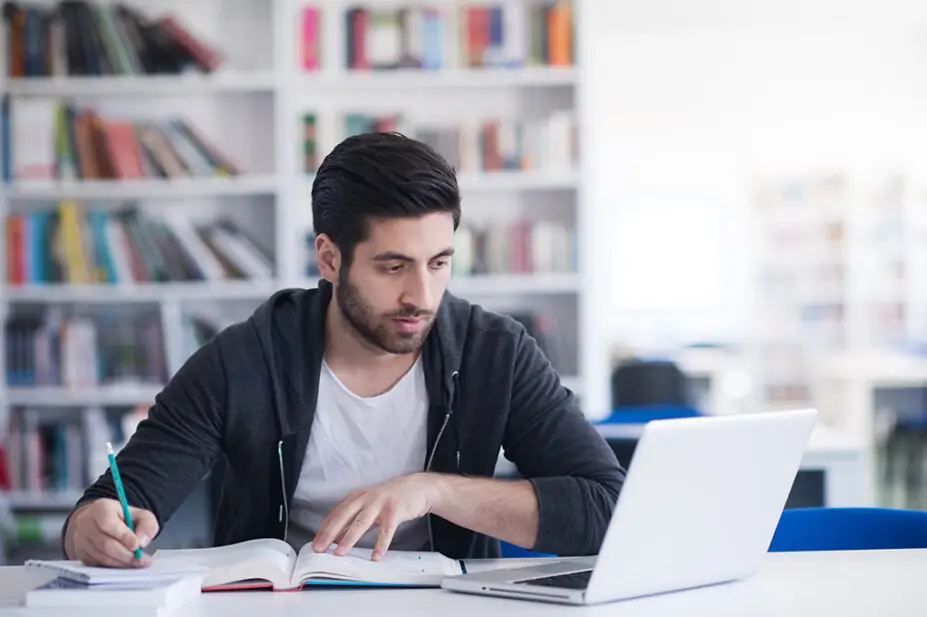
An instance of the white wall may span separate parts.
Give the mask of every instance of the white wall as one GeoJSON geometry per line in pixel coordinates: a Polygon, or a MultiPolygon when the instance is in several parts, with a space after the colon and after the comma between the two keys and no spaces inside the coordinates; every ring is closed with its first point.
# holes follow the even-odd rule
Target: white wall
{"type": "Polygon", "coordinates": [[[751,301],[749,221],[744,201],[749,175],[763,171],[843,166],[865,170],[897,163],[927,168],[927,3],[904,0],[788,0],[777,2],[746,0],[651,0],[647,2],[604,2],[596,7],[586,61],[590,77],[587,93],[594,130],[587,130],[596,159],[589,162],[602,232],[597,244],[607,248],[612,275],[608,322],[614,337],[654,345],[687,338],[735,336],[748,327],[751,301]],[[677,207],[725,213],[716,226],[709,223],[719,215],[645,221],[639,214],[645,206],[654,213],[654,203],[677,207]],[[705,279],[717,292],[696,297],[692,279],[711,262],[718,268],[705,279]],[[666,298],[701,300],[701,305],[658,310],[666,298]],[[714,234],[726,238],[722,254],[707,241],[714,234]],[[626,234],[616,232],[621,221],[638,221],[626,234]],[[639,282],[630,300],[623,284],[639,282]],[[642,303],[649,286],[650,303],[642,303]]]}

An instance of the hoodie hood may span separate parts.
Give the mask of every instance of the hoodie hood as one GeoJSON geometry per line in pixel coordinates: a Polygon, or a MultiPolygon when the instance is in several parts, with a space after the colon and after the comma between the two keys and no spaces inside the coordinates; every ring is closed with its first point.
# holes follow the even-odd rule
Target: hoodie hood
{"type": "MultiPolygon", "coordinates": [[[[276,292],[254,311],[250,321],[256,330],[272,390],[273,403],[278,421],[281,439],[311,425],[318,391],[319,373],[325,346],[325,312],[331,297],[332,289],[330,283],[315,289],[284,289],[276,292]]],[[[260,370],[262,363],[255,361],[255,370],[260,370]]]]}

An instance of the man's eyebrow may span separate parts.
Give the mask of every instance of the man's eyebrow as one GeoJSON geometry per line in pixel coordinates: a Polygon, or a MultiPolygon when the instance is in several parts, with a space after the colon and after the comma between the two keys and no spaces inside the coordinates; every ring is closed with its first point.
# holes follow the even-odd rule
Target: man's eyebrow
{"type": "Polygon", "coordinates": [[[387,251],[374,256],[374,261],[400,261],[411,262],[415,260],[411,257],[397,252],[391,251],[387,251]]]}
{"type": "MultiPolygon", "coordinates": [[[[395,251],[385,251],[374,256],[373,260],[378,262],[391,261],[413,262],[416,260],[412,257],[395,251]]],[[[454,247],[448,247],[432,257],[432,259],[451,256],[454,252],[454,247]]]]}

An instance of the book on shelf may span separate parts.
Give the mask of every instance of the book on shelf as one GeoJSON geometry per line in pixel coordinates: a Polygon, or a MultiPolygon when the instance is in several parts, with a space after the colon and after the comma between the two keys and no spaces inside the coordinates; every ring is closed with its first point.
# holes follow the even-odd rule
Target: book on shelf
{"type": "MultiPolygon", "coordinates": [[[[404,6],[371,8],[360,4],[347,7],[344,12],[345,53],[344,66],[351,71],[409,69],[434,70],[449,68],[514,68],[534,66],[572,66],[575,57],[573,8],[571,0],[547,0],[538,2],[465,3],[449,8],[438,3],[410,3],[404,6]]],[[[304,70],[310,71],[319,69],[318,52],[321,46],[318,7],[307,7],[303,13],[302,49],[304,70]]]]}
{"type": "Polygon", "coordinates": [[[41,312],[12,311],[5,324],[5,374],[7,387],[27,388],[36,387],[78,389],[126,385],[133,387],[163,384],[167,379],[163,331],[159,310],[124,312],[102,310],[93,313],[68,315],[60,306],[53,306],[41,312]]]}
{"type": "MultiPolygon", "coordinates": [[[[503,223],[491,223],[484,225],[461,223],[455,234],[454,243],[455,252],[451,262],[452,273],[458,277],[483,276],[514,274],[526,275],[539,274],[571,274],[577,271],[577,246],[574,229],[556,221],[517,219],[503,223]]],[[[316,234],[310,228],[304,236],[306,259],[302,273],[309,278],[317,277],[319,273],[315,248],[316,234]]]]}
{"type": "Polygon", "coordinates": [[[195,549],[161,549],[153,555],[152,563],[162,568],[184,568],[200,566],[209,569],[203,581],[203,589],[208,591],[253,589],[296,590],[308,585],[419,586],[437,587],[443,577],[463,574],[465,570],[464,562],[446,557],[440,553],[390,550],[378,561],[372,561],[370,549],[354,548],[345,556],[336,556],[332,552],[318,553],[307,543],[297,552],[286,542],[272,538],[245,541],[227,546],[195,549]]]}
{"type": "Polygon", "coordinates": [[[4,169],[4,181],[103,180],[123,180],[225,177],[240,175],[240,170],[201,130],[188,120],[178,115],[154,118],[105,117],[92,108],[45,98],[14,98],[2,107],[2,124],[13,128],[3,133],[2,149],[8,162],[4,169]]]}
{"type": "Polygon", "coordinates": [[[46,553],[50,559],[60,554],[61,531],[65,525],[69,508],[77,499],[76,495],[72,496],[74,499],[65,503],[61,509],[48,508],[55,511],[47,511],[41,508],[31,508],[28,499],[15,494],[5,496],[0,493],[0,501],[7,497],[10,506],[8,515],[0,514],[0,525],[4,524],[4,516],[7,531],[3,539],[4,546],[15,547],[28,546],[33,557],[46,553]]]}
{"type": "Polygon", "coordinates": [[[270,280],[273,276],[273,258],[250,234],[229,218],[221,217],[209,223],[197,224],[176,209],[150,216],[133,204],[114,209],[87,207],[74,201],[61,201],[56,208],[10,213],[5,222],[7,281],[11,286],[61,284],[71,285],[188,282],[214,282],[230,280],[270,280]]]}
{"type": "Polygon", "coordinates": [[[321,36],[322,24],[321,10],[314,6],[304,6],[300,18],[300,31],[299,42],[301,54],[300,63],[305,71],[314,71],[322,68],[322,40],[321,36]]]}
{"type": "Polygon", "coordinates": [[[84,443],[80,425],[76,422],[45,417],[37,409],[13,410],[6,429],[7,461],[13,490],[39,494],[50,494],[82,491],[87,486],[83,462],[84,443]]]}
{"type": "Polygon", "coordinates": [[[7,75],[12,78],[124,75],[175,74],[192,71],[212,73],[222,64],[223,58],[213,45],[191,31],[190,27],[174,14],[151,17],[125,2],[111,3],[70,0],[55,3],[6,0],[4,4],[7,50],[7,75]]]}
{"type": "Polygon", "coordinates": [[[0,173],[0,177],[5,182],[9,182],[14,176],[12,156],[12,139],[11,134],[12,130],[11,115],[11,99],[9,95],[5,93],[0,93],[0,173]]]}
{"type": "Polygon", "coordinates": [[[149,406],[140,404],[115,414],[106,412],[97,406],[81,409],[82,413],[63,415],[38,406],[12,407],[5,433],[6,452],[5,459],[9,473],[12,491],[37,497],[38,503],[45,497],[66,496],[69,500],[65,505],[72,505],[89,483],[89,479],[96,477],[108,468],[108,460],[104,451],[104,444],[110,441],[118,452],[135,431],[138,424],[147,414],[149,406]]]}
{"type": "Polygon", "coordinates": [[[484,226],[462,223],[455,234],[455,253],[452,260],[452,268],[455,275],[469,276],[499,274],[563,274],[577,272],[575,231],[566,225],[554,221],[517,219],[511,222],[489,224],[484,226]]]}
{"type": "Polygon", "coordinates": [[[317,169],[320,161],[319,157],[320,151],[318,144],[318,122],[317,115],[313,113],[307,113],[303,115],[302,123],[303,133],[303,172],[309,174],[314,173],[317,169]]]}
{"type": "MultiPolygon", "coordinates": [[[[421,122],[402,114],[375,115],[358,112],[344,114],[342,131],[345,137],[374,132],[398,132],[423,142],[436,149],[458,173],[471,173],[517,171],[568,172],[575,169],[578,159],[578,131],[573,112],[568,110],[559,110],[545,117],[528,119],[487,118],[453,122],[421,122]]],[[[320,161],[316,114],[307,113],[303,118],[303,131],[304,173],[314,173],[320,161]]]]}

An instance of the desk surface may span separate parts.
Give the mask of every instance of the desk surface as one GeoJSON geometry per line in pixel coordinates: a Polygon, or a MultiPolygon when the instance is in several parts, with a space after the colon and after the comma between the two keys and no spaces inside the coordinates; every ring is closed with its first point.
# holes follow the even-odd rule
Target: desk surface
{"type": "MultiPolygon", "coordinates": [[[[584,615],[632,617],[777,617],[922,616],[927,605],[927,550],[890,551],[799,553],[770,553],[759,574],[750,580],[707,588],[588,607],[557,606],[534,602],[463,595],[441,590],[363,590],[319,589],[294,593],[238,592],[208,594],[177,612],[185,617],[223,616],[310,615],[314,617],[361,615],[416,617],[511,617],[545,615],[584,615]]],[[[25,590],[43,580],[20,568],[0,568],[0,606],[7,607],[18,602],[25,590]]],[[[1,608],[0,616],[29,617],[28,609],[1,608]]]]}

